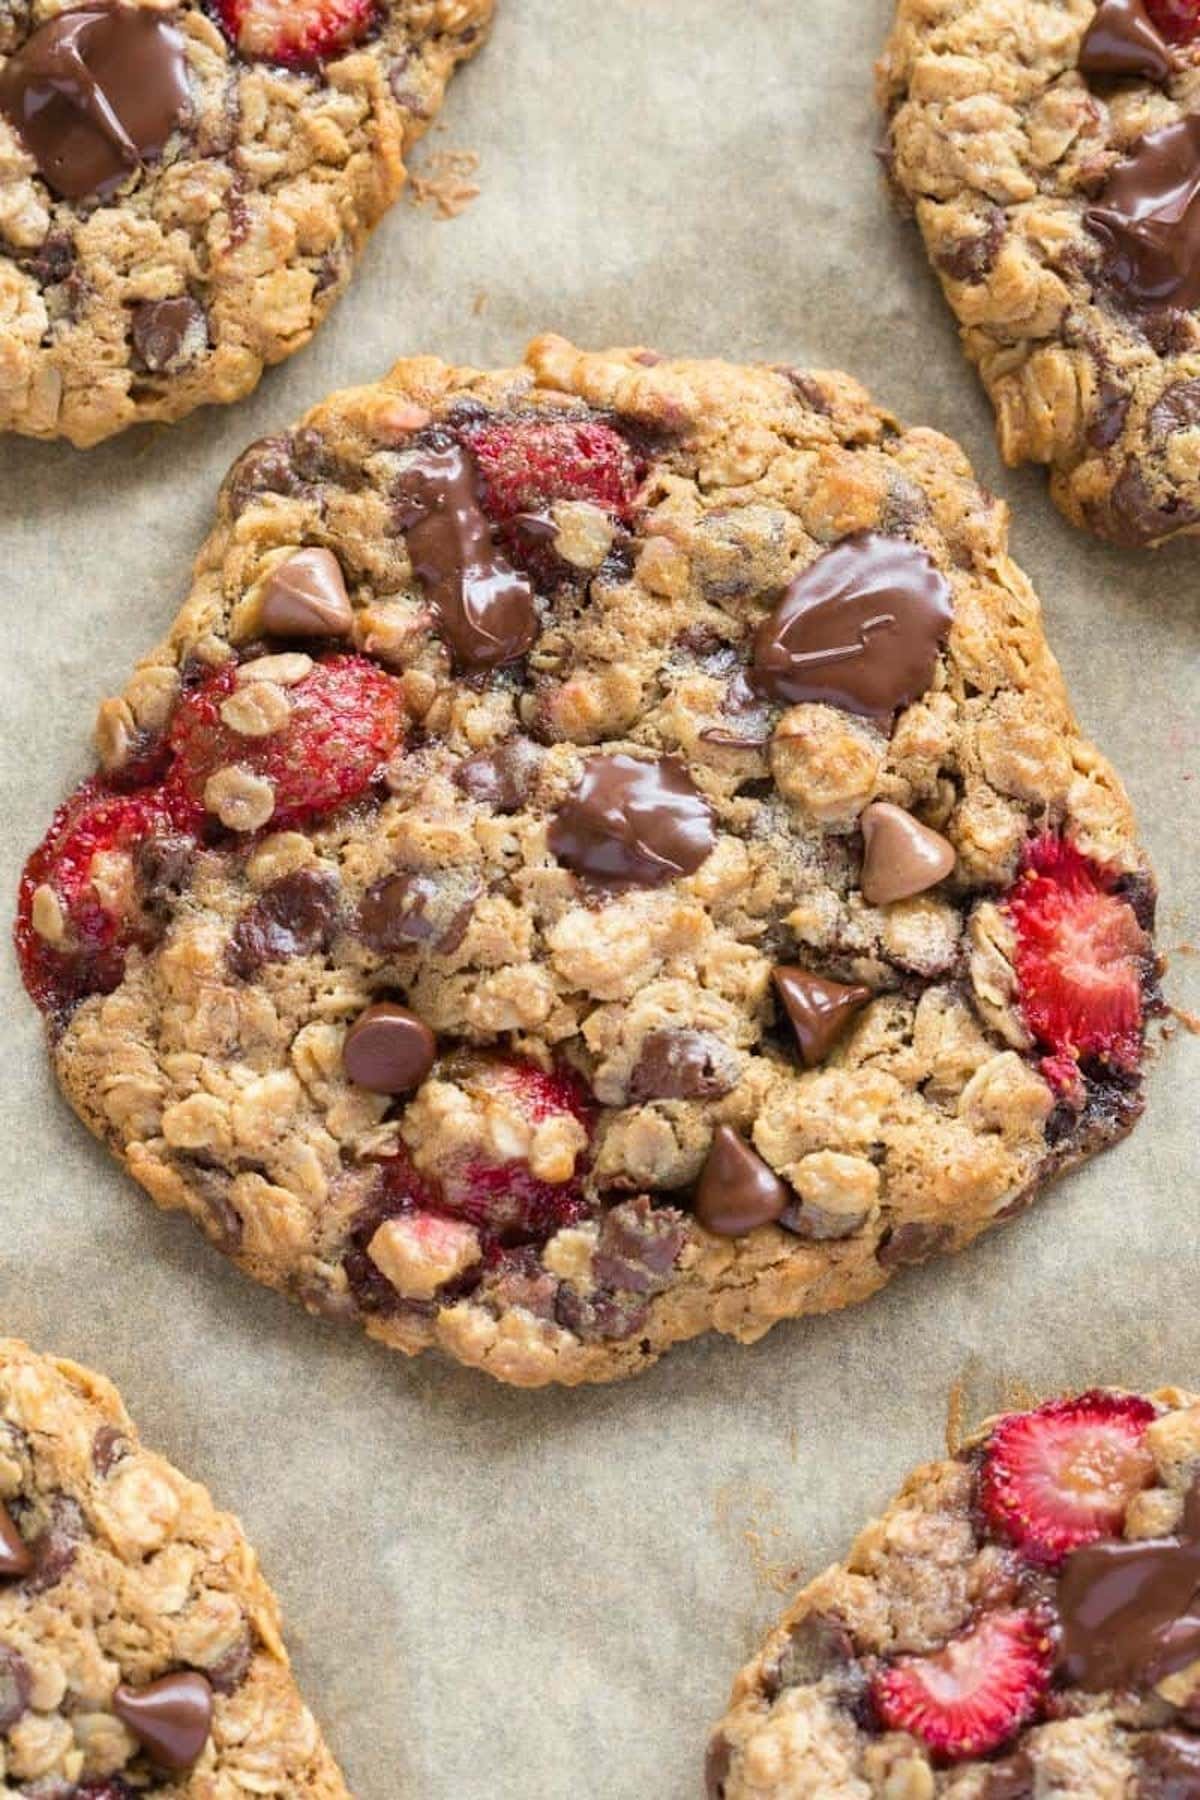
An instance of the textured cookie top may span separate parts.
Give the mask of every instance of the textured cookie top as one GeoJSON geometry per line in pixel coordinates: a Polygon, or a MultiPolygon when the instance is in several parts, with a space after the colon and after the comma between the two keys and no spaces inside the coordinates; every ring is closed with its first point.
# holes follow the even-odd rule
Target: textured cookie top
{"type": "Polygon", "coordinates": [[[235,401],[254,388],[264,368],[302,348],[346,285],[358,250],[404,184],[404,152],[434,118],[452,69],[480,45],[493,0],[212,0],[208,5],[126,0],[0,0],[0,429],[91,445],[139,420],[175,420],[203,403],[235,401]]]}
{"type": "Polygon", "coordinates": [[[637,1370],[669,1343],[712,1327],[750,1340],[779,1318],[862,1299],[901,1265],[962,1244],[1027,1201],[1054,1169],[1117,1136],[1137,1115],[1145,1017],[1153,1003],[1152,890],[1120,783],[1073,723],[1030,587],[1005,554],[1005,516],[944,437],[898,426],[846,377],[579,351],[547,337],[518,369],[486,374],[413,360],[376,386],[336,396],[290,434],[256,444],[234,468],[176,628],[100,713],[101,774],[69,800],[25,874],[17,938],[29,987],[48,1014],[57,1070],[74,1105],[162,1205],[184,1208],[253,1274],[410,1352],[432,1343],[516,1383],[600,1379],[637,1370]]]}
{"type": "Polygon", "coordinates": [[[848,1557],[805,1588],[757,1658],[736,1679],[730,1711],[712,1738],[708,1760],[709,1800],[1048,1800],[1192,1800],[1200,1791],[1200,1401],[1173,1388],[1146,1397],[1099,1390],[991,1421],[956,1457],[917,1469],[887,1511],[858,1537],[848,1557]]]}
{"type": "Polygon", "coordinates": [[[880,94],[889,112],[890,172],[900,195],[914,209],[930,255],[997,411],[1001,448],[1011,464],[1033,459],[1051,466],[1053,496],[1070,519],[1121,545],[1147,545],[1200,527],[1200,6],[1189,0],[899,0],[895,28],[880,67],[880,94]]]}
{"type": "Polygon", "coordinates": [[[244,1800],[245,1795],[345,1800],[347,1789],[290,1675],[277,1607],[236,1519],[215,1509],[208,1494],[142,1445],[111,1384],[74,1363],[38,1356],[14,1340],[0,1340],[0,1788],[39,1800],[169,1800],[244,1800]]]}

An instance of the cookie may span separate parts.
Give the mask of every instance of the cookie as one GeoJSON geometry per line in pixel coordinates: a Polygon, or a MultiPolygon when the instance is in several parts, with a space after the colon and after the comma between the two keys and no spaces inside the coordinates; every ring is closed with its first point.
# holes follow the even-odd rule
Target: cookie
{"type": "Polygon", "coordinates": [[[247,1793],[287,1800],[348,1800],[348,1790],[291,1676],[276,1603],[235,1518],[216,1510],[207,1492],[144,1447],[110,1382],[69,1361],[41,1356],[14,1340],[0,1340],[0,1782],[5,1792],[52,1800],[128,1800],[151,1795],[230,1800],[247,1793]]]}
{"type": "Polygon", "coordinates": [[[449,76],[483,42],[493,0],[129,0],[0,0],[0,429],[90,446],[139,421],[175,421],[201,405],[237,401],[255,388],[265,368],[302,349],[346,286],[369,233],[398,196],[405,180],[404,155],[437,114],[449,76]]]}
{"type": "Polygon", "coordinates": [[[865,1527],[847,1557],[808,1585],[734,1686],[731,1708],[709,1743],[708,1800],[934,1800],[1015,1800],[1075,1796],[1092,1800],[1186,1800],[1200,1788],[1200,1399],[1168,1388],[1147,1396],[1100,1389],[992,1420],[956,1456],[915,1470],[882,1517],[865,1527]]]}
{"type": "Polygon", "coordinates": [[[1119,780],[1074,723],[1029,584],[1006,556],[1006,516],[945,437],[899,426],[848,377],[575,350],[548,336],[519,368],[488,374],[417,359],[318,408],[294,431],[254,445],[233,469],[175,629],[99,714],[100,771],[68,800],[25,871],[17,933],[26,982],[47,1016],[56,1073],[76,1110],[163,1207],[180,1208],[255,1277],[410,1353],[434,1345],[515,1384],[600,1380],[641,1370],[669,1344],[712,1328],[749,1342],[782,1317],[841,1307],[1024,1207],[1058,1170],[1119,1137],[1139,1114],[1146,1020],[1156,1005],[1152,881],[1119,780]]]}
{"type": "Polygon", "coordinates": [[[895,26],[879,70],[880,94],[889,116],[886,160],[897,195],[915,213],[928,253],[996,410],[1000,447],[1007,462],[1046,464],[1055,501],[1070,521],[1119,546],[1149,546],[1200,527],[1200,5],[1184,0],[899,0],[895,26]]]}

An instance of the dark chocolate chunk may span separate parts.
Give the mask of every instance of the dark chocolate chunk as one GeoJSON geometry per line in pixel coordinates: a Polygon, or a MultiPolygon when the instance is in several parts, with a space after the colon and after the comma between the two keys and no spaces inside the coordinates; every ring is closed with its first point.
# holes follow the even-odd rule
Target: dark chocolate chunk
{"type": "Polygon", "coordinates": [[[301,869],[284,876],[267,888],[236,924],[230,941],[229,960],[232,971],[243,979],[250,980],[264,965],[298,956],[316,954],[328,948],[336,927],[339,886],[337,873],[324,869],[301,869]]]}
{"type": "Polygon", "coordinates": [[[80,1545],[87,1535],[87,1525],[82,1510],[76,1501],[63,1494],[55,1494],[50,1503],[50,1514],[48,1524],[28,1545],[33,1565],[25,1581],[30,1592],[41,1593],[58,1584],[72,1570],[80,1545]]]}
{"type": "Polygon", "coordinates": [[[824,553],[789,584],[783,598],[755,633],[751,680],[759,692],[780,703],[819,702],[882,721],[927,691],[954,613],[948,584],[924,550],[905,540],[861,531],[824,553]]]}
{"type": "Polygon", "coordinates": [[[1085,223],[1105,249],[1105,279],[1135,305],[1158,307],[1168,304],[1188,309],[1200,304],[1200,115],[1191,114],[1145,135],[1113,170],[1097,205],[1085,212],[1085,223]]]}
{"type": "Polygon", "coordinates": [[[1162,83],[1171,73],[1171,59],[1168,46],[1146,12],[1144,0],[1101,0],[1096,13],[1082,41],[1078,66],[1085,74],[1102,76],[1137,75],[1162,83]]]}
{"type": "Polygon", "coordinates": [[[188,109],[189,93],[184,41],[179,31],[157,10],[107,1],[66,10],[44,23],[0,69],[0,106],[53,191],[64,198],[107,197],[146,162],[157,158],[188,109]]]}
{"type": "Polygon", "coordinates": [[[131,1447],[127,1437],[119,1428],[112,1426],[102,1426],[96,1432],[92,1446],[92,1463],[97,1475],[104,1479],[130,1452],[131,1447]]]}
{"type": "Polygon", "coordinates": [[[666,1284],[687,1235],[683,1215],[673,1208],[653,1207],[645,1195],[613,1206],[603,1217],[592,1270],[595,1281],[607,1289],[650,1294],[659,1292],[666,1284]]]}
{"type": "Polygon", "coordinates": [[[33,1567],[33,1555],[5,1506],[0,1502],[0,1580],[10,1579],[23,1576],[33,1567]]]}
{"type": "Polygon", "coordinates": [[[167,1771],[187,1770],[201,1755],[210,1735],[213,1712],[213,1691],[204,1676],[191,1670],[171,1673],[136,1691],[123,1683],[115,1690],[112,1703],[114,1713],[134,1735],[151,1761],[167,1771]]]}
{"type": "Polygon", "coordinates": [[[352,1026],[346,1037],[343,1057],[346,1074],[351,1081],[373,1092],[395,1095],[411,1092],[425,1080],[436,1059],[436,1041],[427,1024],[404,1007],[386,1002],[370,1006],[352,1026]]]}
{"type": "Polygon", "coordinates": [[[1093,448],[1106,449],[1118,440],[1123,432],[1131,401],[1131,393],[1107,378],[1102,378],[1098,389],[1095,416],[1088,430],[1088,442],[1093,448]]]}
{"type": "Polygon", "coordinates": [[[773,981],[793,1029],[804,1066],[812,1069],[824,1060],[846,1032],[852,1019],[872,997],[871,989],[863,986],[843,984],[816,976],[796,966],[780,965],[773,970],[773,981]]]}
{"type": "Polygon", "coordinates": [[[400,954],[421,946],[447,956],[461,945],[482,889],[476,877],[470,872],[412,870],[385,877],[366,891],[359,909],[358,931],[370,948],[384,955],[400,954]]]}
{"type": "Polygon", "coordinates": [[[131,339],[137,358],[143,369],[153,374],[174,373],[196,361],[208,346],[207,317],[201,306],[188,296],[178,296],[140,304],[133,312],[131,323],[131,339]]]}
{"type": "Polygon", "coordinates": [[[413,455],[396,480],[395,493],[398,522],[405,533],[414,574],[432,602],[457,669],[465,671],[488,670],[521,660],[537,637],[538,621],[532,588],[526,577],[515,570],[495,544],[489,523],[481,508],[474,460],[460,444],[425,449],[413,455]]]}
{"type": "Polygon", "coordinates": [[[557,810],[549,827],[548,842],[553,855],[578,873],[603,886],[658,886],[699,869],[715,845],[714,814],[680,761],[670,756],[646,761],[619,754],[590,756],[575,790],[557,810]]]}
{"type": "Polygon", "coordinates": [[[1200,378],[1176,383],[1165,389],[1150,411],[1148,421],[1150,436],[1155,443],[1160,443],[1173,434],[1200,428],[1200,378]]]}
{"type": "Polygon", "coordinates": [[[982,282],[992,271],[1006,231],[1005,213],[999,208],[993,208],[982,231],[958,240],[937,258],[939,269],[953,280],[975,284],[982,282]]]}
{"type": "Polygon", "coordinates": [[[637,1104],[656,1099],[714,1099],[729,1093],[738,1081],[741,1059],[721,1039],[708,1032],[683,1028],[661,1030],[647,1034],[629,1080],[628,1097],[631,1102],[637,1104]]]}
{"type": "Polygon", "coordinates": [[[918,1264],[925,1261],[945,1248],[953,1236],[952,1230],[947,1226],[925,1221],[910,1221],[888,1230],[876,1253],[878,1261],[885,1267],[897,1267],[918,1264]]]}
{"type": "Polygon", "coordinates": [[[694,1209],[697,1218],[704,1227],[718,1236],[739,1237],[763,1225],[778,1221],[794,1194],[733,1128],[723,1125],[718,1126],[695,1193],[694,1209]]]}
{"type": "Polygon", "coordinates": [[[722,1732],[717,1732],[710,1741],[707,1749],[705,1767],[706,1800],[725,1800],[726,1785],[732,1766],[732,1748],[722,1732]]]}

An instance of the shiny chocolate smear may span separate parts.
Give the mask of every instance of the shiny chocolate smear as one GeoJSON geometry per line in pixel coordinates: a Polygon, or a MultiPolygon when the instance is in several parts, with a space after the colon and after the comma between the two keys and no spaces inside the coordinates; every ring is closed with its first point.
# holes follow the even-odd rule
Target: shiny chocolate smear
{"type": "Polygon", "coordinates": [[[1071,1552],[1058,1579],[1058,1606],[1063,1627],[1058,1666],[1068,1682],[1089,1691],[1148,1688],[1200,1657],[1200,1482],[1197,1478],[1188,1493],[1180,1532],[1168,1538],[1101,1542],[1071,1552]]]}
{"type": "Polygon", "coordinates": [[[781,601],[756,632],[750,678],[757,691],[780,703],[818,702],[882,721],[927,691],[954,613],[948,584],[924,551],[904,540],[861,531],[827,551],[790,583],[781,601]]]}
{"type": "Polygon", "coordinates": [[[107,197],[148,161],[158,157],[188,109],[189,95],[183,37],[162,15],[143,7],[111,3],[87,5],[58,15],[39,28],[0,71],[0,106],[52,190],[63,198],[107,197]]]}
{"type": "Polygon", "coordinates": [[[776,1176],[767,1163],[730,1126],[718,1126],[696,1190],[693,1210],[700,1224],[718,1236],[739,1237],[760,1226],[778,1221],[793,1196],[790,1188],[776,1176]]]}
{"type": "Polygon", "coordinates": [[[713,811],[677,758],[667,757],[646,761],[619,754],[589,757],[576,789],[556,811],[547,834],[550,850],[561,862],[594,882],[607,886],[659,886],[697,870],[715,847],[713,811]]]}
{"type": "Polygon", "coordinates": [[[1191,308],[1200,303],[1200,115],[1190,115],[1140,138],[1129,157],[1114,168],[1098,205],[1085,212],[1085,222],[1105,250],[1105,270],[1108,281],[1136,305],[1191,308]]]}
{"type": "Polygon", "coordinates": [[[461,671],[489,670],[516,662],[530,650],[537,636],[538,622],[531,584],[499,552],[480,504],[476,472],[468,451],[456,444],[444,449],[422,449],[406,462],[395,485],[399,524],[406,536],[413,571],[436,611],[457,668],[461,671]]]}
{"type": "Polygon", "coordinates": [[[1143,0],[1102,0],[1082,42],[1078,66],[1085,74],[1102,76],[1139,75],[1156,82],[1165,82],[1172,67],[1168,46],[1148,16],[1143,0]]]}
{"type": "Polygon", "coordinates": [[[151,1761],[167,1771],[179,1771],[189,1768],[202,1754],[210,1734],[213,1711],[213,1692],[204,1676],[190,1671],[169,1674],[139,1690],[121,1684],[115,1691],[112,1704],[114,1713],[134,1735],[151,1761]]]}

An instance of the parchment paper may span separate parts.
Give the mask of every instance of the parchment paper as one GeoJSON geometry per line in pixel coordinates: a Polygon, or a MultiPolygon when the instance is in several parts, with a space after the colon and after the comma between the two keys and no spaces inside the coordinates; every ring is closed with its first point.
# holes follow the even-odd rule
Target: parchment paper
{"type": "MultiPolygon", "coordinates": [[[[1181,1029],[1150,1079],[1148,1117],[1133,1138],[967,1255],[914,1272],[873,1303],[837,1318],[781,1326],[749,1352],[717,1337],[677,1351],[649,1377],[609,1390],[521,1395],[431,1358],[414,1365],[305,1315],[236,1274],[182,1220],[162,1218],[72,1119],[46,1075],[38,1023],[3,954],[0,1328],[100,1367],[116,1380],[147,1437],[240,1513],[284,1602],[300,1678],[362,1800],[693,1800],[707,1724],[721,1711],[732,1674],[782,1600],[771,1582],[823,1566],[914,1463],[939,1451],[951,1384],[965,1375],[969,1413],[1001,1404],[1007,1384],[1200,1383],[1196,1235],[1198,1042],[1181,1029]]],[[[433,146],[480,150],[482,195],[462,218],[442,223],[402,203],[380,230],[355,286],[311,349],[268,378],[254,400],[86,453],[10,440],[0,450],[4,651],[0,658],[2,895],[7,909],[20,862],[84,763],[95,701],[163,631],[183,596],[223,470],[248,441],[285,425],[329,389],[376,376],[402,351],[501,364],[550,326],[587,342],[848,367],[904,416],[951,431],[1016,510],[1016,552],[1037,582],[1079,712],[1130,783],[1163,885],[1163,946],[1199,940],[1195,843],[1200,821],[1200,544],[1123,557],[1091,544],[1057,518],[1039,476],[1000,469],[990,419],[910,227],[893,216],[871,153],[879,135],[869,80],[892,0],[504,0],[492,46],[457,80],[433,146]]],[[[1200,960],[1173,950],[1170,996],[1200,1008],[1200,960]]]]}

